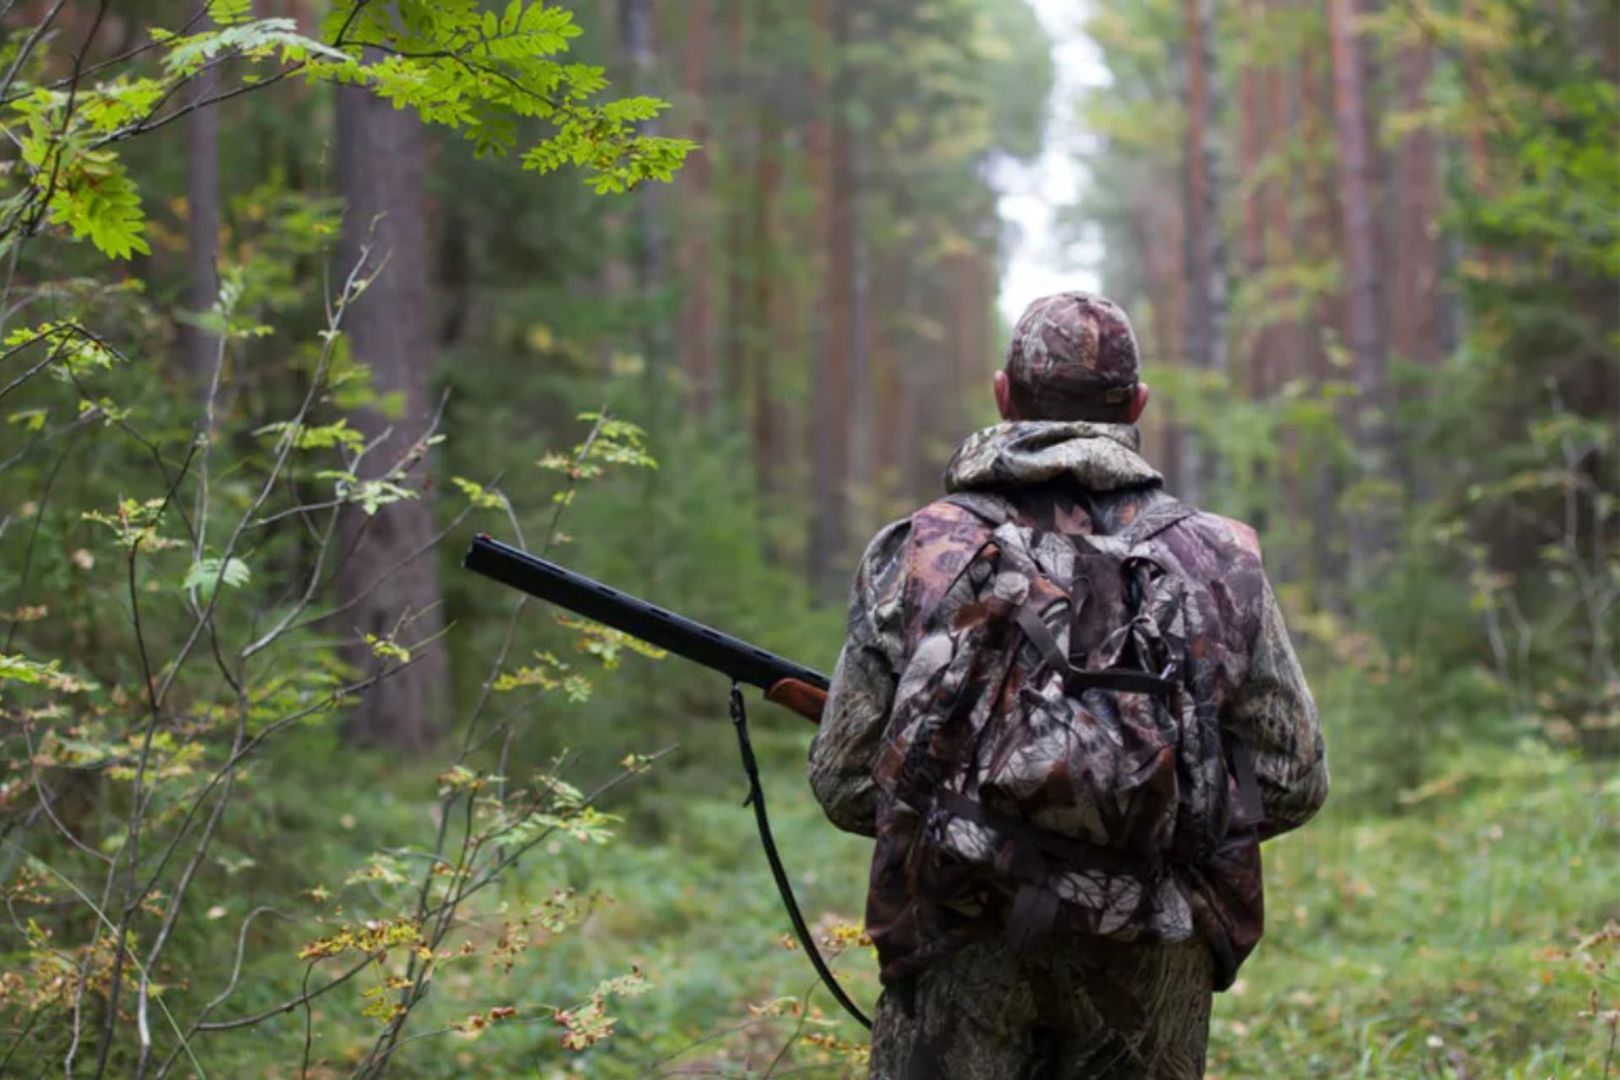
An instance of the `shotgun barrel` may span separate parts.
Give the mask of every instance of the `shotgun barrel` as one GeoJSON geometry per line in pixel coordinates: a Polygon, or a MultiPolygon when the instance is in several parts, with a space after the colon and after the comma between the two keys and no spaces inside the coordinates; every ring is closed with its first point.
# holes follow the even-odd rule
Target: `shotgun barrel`
{"type": "Polygon", "coordinates": [[[474,538],[463,560],[463,567],[729,676],[732,680],[782,695],[785,687],[798,683],[825,694],[830,681],[821,673],[480,533],[474,538]]]}

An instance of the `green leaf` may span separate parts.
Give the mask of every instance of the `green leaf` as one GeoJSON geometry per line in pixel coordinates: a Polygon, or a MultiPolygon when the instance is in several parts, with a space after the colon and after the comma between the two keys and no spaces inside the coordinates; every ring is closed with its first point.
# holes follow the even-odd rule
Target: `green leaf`
{"type": "Polygon", "coordinates": [[[39,431],[44,428],[48,415],[48,410],[44,408],[30,408],[12,412],[7,419],[9,424],[21,424],[26,430],[39,431]]]}
{"type": "Polygon", "coordinates": [[[0,682],[13,682],[25,685],[39,686],[67,693],[79,693],[95,688],[93,684],[61,671],[59,659],[44,663],[30,659],[22,654],[0,654],[0,682]]]}
{"type": "Polygon", "coordinates": [[[233,557],[226,560],[211,557],[198,560],[189,569],[181,586],[186,590],[198,589],[204,600],[210,599],[218,582],[238,589],[248,582],[251,576],[249,568],[241,559],[233,557]]]}
{"type": "Polygon", "coordinates": [[[472,506],[481,509],[502,509],[507,505],[504,495],[496,489],[487,489],[481,485],[456,475],[451,481],[466,495],[472,506]]]}
{"type": "Polygon", "coordinates": [[[208,7],[209,18],[218,26],[229,26],[247,21],[251,16],[251,0],[209,0],[208,7]]]}

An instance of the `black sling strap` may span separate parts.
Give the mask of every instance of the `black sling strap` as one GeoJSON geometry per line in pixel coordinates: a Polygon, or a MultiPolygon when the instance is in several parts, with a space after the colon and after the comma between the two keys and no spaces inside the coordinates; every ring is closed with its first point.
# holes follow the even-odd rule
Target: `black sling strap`
{"type": "Polygon", "coordinates": [[[737,737],[742,764],[749,782],[749,793],[744,805],[752,805],[759,834],[773,877],[798,939],[816,971],[835,999],[851,1016],[869,1030],[873,1027],[870,1018],[856,1005],[836,979],[818,949],[798,905],[772,833],[765,802],[765,796],[748,730],[744,700],[738,684],[733,683],[730,695],[730,712],[737,737]]]}

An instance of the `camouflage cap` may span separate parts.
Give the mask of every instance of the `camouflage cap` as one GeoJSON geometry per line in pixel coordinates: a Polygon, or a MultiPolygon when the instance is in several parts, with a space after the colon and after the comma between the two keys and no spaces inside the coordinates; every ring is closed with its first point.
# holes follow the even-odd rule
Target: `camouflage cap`
{"type": "Polygon", "coordinates": [[[1074,291],[1045,296],[1031,303],[1016,324],[1008,350],[1005,368],[1020,414],[1028,419],[1077,420],[1109,420],[1129,405],[1139,378],[1139,354],[1134,332],[1122,308],[1106,298],[1086,292],[1074,291]]]}

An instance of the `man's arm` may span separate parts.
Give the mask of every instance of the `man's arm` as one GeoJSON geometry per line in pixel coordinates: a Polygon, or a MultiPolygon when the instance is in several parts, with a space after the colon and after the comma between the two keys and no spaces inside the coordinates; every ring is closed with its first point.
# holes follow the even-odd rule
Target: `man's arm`
{"type": "Polygon", "coordinates": [[[836,667],[818,731],[809,748],[809,774],[811,785],[828,818],[842,830],[869,836],[875,835],[876,790],[871,777],[892,703],[903,646],[900,626],[905,552],[909,534],[908,520],[889,525],[872,540],[857,572],[851,594],[846,641],[836,667]]]}
{"type": "Polygon", "coordinates": [[[1269,836],[1292,830],[1307,822],[1325,801],[1329,780],[1324,744],[1314,703],[1286,629],[1283,615],[1268,581],[1263,588],[1260,617],[1250,654],[1250,669],[1243,684],[1228,702],[1224,725],[1245,741],[1251,749],[1266,822],[1263,832],[1269,836]]]}

